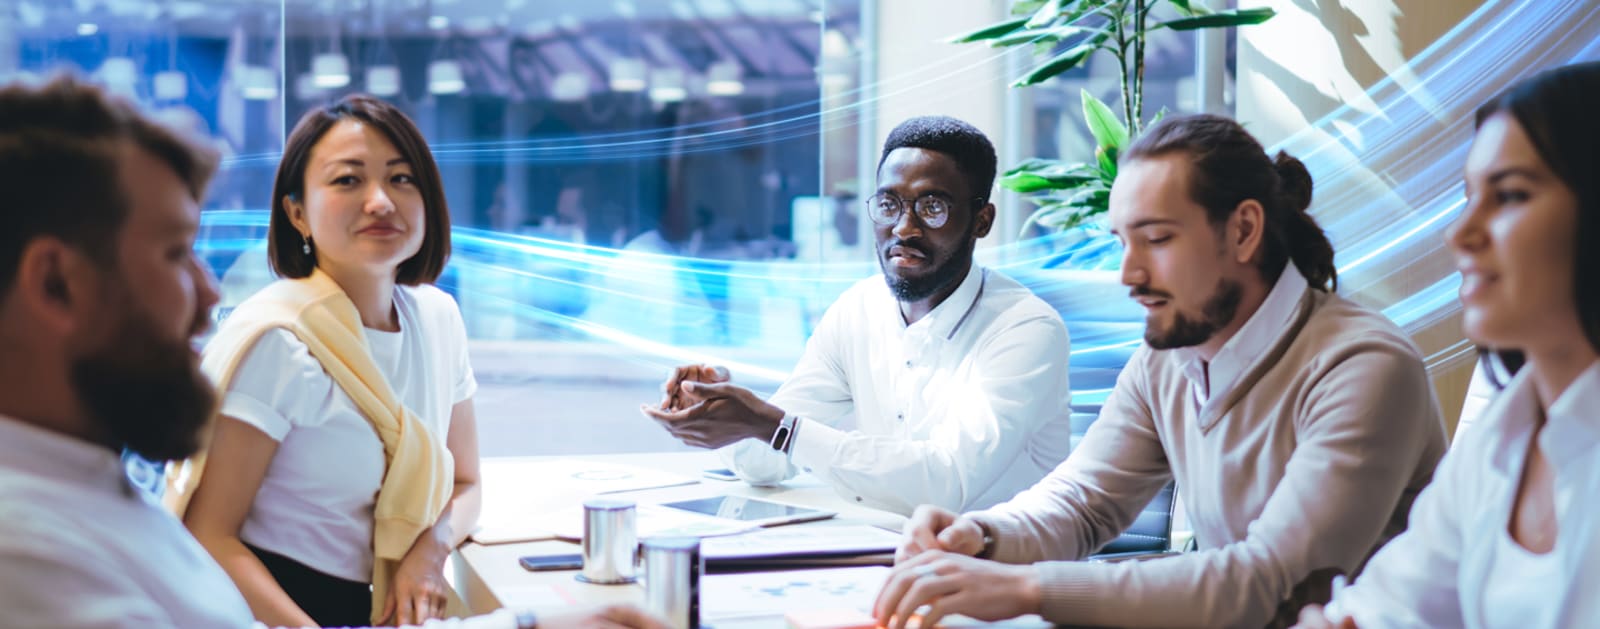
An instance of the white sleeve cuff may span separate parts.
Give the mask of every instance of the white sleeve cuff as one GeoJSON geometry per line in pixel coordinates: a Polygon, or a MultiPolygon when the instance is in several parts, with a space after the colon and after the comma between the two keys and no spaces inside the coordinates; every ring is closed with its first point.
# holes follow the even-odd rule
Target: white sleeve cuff
{"type": "Polygon", "coordinates": [[[236,391],[226,393],[219,415],[235,418],[260,430],[275,441],[282,442],[291,428],[290,422],[269,405],[250,396],[236,391]]]}
{"type": "Polygon", "coordinates": [[[847,433],[824,423],[801,417],[796,420],[796,441],[791,451],[792,461],[806,472],[821,474],[831,468],[834,457],[847,433]]]}

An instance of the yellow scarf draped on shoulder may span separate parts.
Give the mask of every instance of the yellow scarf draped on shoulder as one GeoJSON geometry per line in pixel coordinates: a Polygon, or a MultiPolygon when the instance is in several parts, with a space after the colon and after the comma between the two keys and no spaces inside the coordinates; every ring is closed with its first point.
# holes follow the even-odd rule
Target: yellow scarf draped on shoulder
{"type": "MultiPolygon", "coordinates": [[[[395,569],[420,534],[435,525],[454,490],[453,460],[441,437],[433,435],[413,412],[405,408],[372,358],[357,309],[338,284],[319,269],[307,278],[278,280],[242,303],[223,323],[203,354],[202,368],[223,396],[244,356],[262,334],[277,327],[288,330],[297,337],[370,422],[383,444],[387,465],[375,504],[372,621],[376,624],[395,569]]],[[[181,517],[205,468],[205,452],[175,465],[168,473],[166,505],[181,517]]]]}

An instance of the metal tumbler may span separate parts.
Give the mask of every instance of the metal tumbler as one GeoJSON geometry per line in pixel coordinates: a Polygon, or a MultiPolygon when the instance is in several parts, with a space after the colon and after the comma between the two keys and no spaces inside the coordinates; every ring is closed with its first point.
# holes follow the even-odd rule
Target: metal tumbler
{"type": "Polygon", "coordinates": [[[584,502],[584,535],[582,541],[583,568],[576,578],[582,582],[606,585],[632,583],[636,581],[635,557],[637,548],[635,503],[629,500],[594,499],[584,502]]]}
{"type": "Polygon", "coordinates": [[[696,629],[699,625],[699,588],[703,565],[699,539],[691,537],[647,539],[643,542],[646,600],[646,608],[664,618],[673,629],[696,629]]]}

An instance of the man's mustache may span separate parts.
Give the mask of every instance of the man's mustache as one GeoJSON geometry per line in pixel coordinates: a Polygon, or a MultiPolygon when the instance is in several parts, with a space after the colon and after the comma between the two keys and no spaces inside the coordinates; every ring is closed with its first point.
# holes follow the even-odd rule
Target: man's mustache
{"type": "Polygon", "coordinates": [[[898,239],[885,243],[880,252],[885,254],[894,247],[902,247],[916,251],[925,258],[931,258],[931,254],[926,247],[920,244],[914,244],[919,241],[909,241],[898,239]]]}
{"type": "Polygon", "coordinates": [[[1170,300],[1173,296],[1169,293],[1162,291],[1156,290],[1146,285],[1133,287],[1130,291],[1129,295],[1130,299],[1141,297],[1151,297],[1170,300]]]}

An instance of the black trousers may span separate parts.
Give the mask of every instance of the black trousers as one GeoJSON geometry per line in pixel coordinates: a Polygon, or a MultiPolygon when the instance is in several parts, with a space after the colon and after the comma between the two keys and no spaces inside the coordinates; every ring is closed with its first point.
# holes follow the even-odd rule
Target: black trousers
{"type": "Polygon", "coordinates": [[[285,556],[245,544],[262,562],[291,599],[321,627],[364,627],[370,625],[371,601],[371,584],[347,580],[320,572],[285,556]]]}

